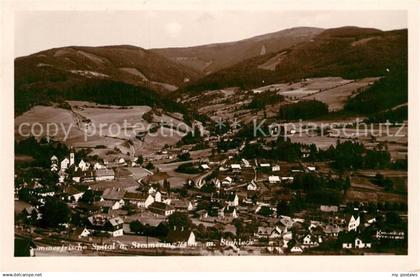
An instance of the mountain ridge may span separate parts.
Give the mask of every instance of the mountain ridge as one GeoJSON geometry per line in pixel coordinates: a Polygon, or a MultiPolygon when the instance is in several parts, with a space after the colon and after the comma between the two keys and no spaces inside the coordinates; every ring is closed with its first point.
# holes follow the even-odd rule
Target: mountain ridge
{"type": "MultiPolygon", "coordinates": [[[[278,82],[287,82],[312,77],[338,76],[348,78],[356,78],[382,76],[387,69],[407,67],[407,29],[386,31],[372,28],[363,28],[352,26],[343,27],[326,29],[306,27],[291,28],[232,42],[203,45],[184,48],[146,49],[132,45],[78,46],[57,47],[15,59],[15,100],[19,105],[18,112],[22,112],[43,101],[35,98],[41,96],[51,99],[61,99],[75,94],[64,92],[89,80],[121,82],[135,86],[145,93],[156,93],[165,99],[169,96],[173,99],[184,93],[190,94],[208,90],[235,86],[246,89],[278,82]],[[222,68],[214,72],[195,68],[188,65],[197,53],[202,57],[197,59],[196,66],[208,63],[207,68],[222,68]],[[184,61],[174,58],[179,56],[168,57],[173,49],[190,54],[184,61]],[[218,60],[210,63],[207,58],[218,60]],[[164,55],[158,52],[170,51],[164,55]],[[231,58],[221,61],[227,55],[231,58]],[[51,98],[50,94],[58,94],[51,98]]],[[[79,99],[84,98],[78,94],[79,99]]],[[[87,82],[91,85],[95,82],[87,82]]]]}
{"type": "Polygon", "coordinates": [[[261,54],[263,45],[266,53],[271,53],[297,44],[308,40],[325,29],[320,28],[306,27],[295,27],[256,36],[235,41],[208,44],[186,47],[152,48],[151,51],[158,53],[167,58],[199,71],[205,74],[209,74],[233,65],[245,59],[255,57],[261,54]]]}

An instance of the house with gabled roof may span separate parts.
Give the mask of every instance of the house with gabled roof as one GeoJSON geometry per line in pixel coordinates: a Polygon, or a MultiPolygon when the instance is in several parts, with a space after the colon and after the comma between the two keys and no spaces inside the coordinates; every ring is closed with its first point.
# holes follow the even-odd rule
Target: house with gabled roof
{"type": "Polygon", "coordinates": [[[162,195],[160,191],[158,190],[150,194],[154,197],[154,201],[157,202],[162,202],[162,195]]]}
{"type": "Polygon", "coordinates": [[[268,163],[261,163],[260,166],[262,168],[269,168],[272,166],[268,163]]]}
{"type": "Polygon", "coordinates": [[[254,236],[260,238],[267,238],[271,239],[280,238],[282,235],[282,230],[277,226],[273,227],[265,226],[259,226],[256,233],[254,233],[254,236]]]}
{"type": "Polygon", "coordinates": [[[231,164],[231,168],[233,172],[240,172],[241,170],[241,165],[239,164],[231,164]]]}
{"type": "Polygon", "coordinates": [[[52,164],[51,165],[51,169],[49,169],[53,172],[57,172],[58,170],[58,165],[54,163],[52,164]]]}
{"type": "Polygon", "coordinates": [[[60,168],[63,170],[67,169],[70,163],[70,161],[67,157],[63,159],[60,164],[60,168]]]}
{"type": "Polygon", "coordinates": [[[109,233],[110,235],[114,237],[121,236],[123,235],[123,226],[124,222],[122,218],[120,217],[114,217],[110,218],[109,216],[102,214],[96,214],[89,217],[88,216],[88,221],[90,225],[90,229],[105,233],[109,233]]]}
{"type": "Polygon", "coordinates": [[[281,182],[280,177],[275,175],[271,175],[273,176],[269,176],[268,180],[270,184],[274,184],[279,183],[281,182]]]}
{"type": "Polygon", "coordinates": [[[174,213],[175,212],[175,208],[172,206],[162,202],[154,202],[147,208],[152,212],[160,215],[167,216],[168,216],[174,213]]]}
{"type": "Polygon", "coordinates": [[[114,170],[104,168],[106,169],[99,169],[95,171],[95,180],[98,181],[106,181],[113,180],[115,179],[115,175],[114,170]]]}
{"type": "Polygon", "coordinates": [[[348,223],[348,226],[347,231],[357,231],[358,228],[360,224],[360,216],[358,215],[352,215],[348,223]]]}
{"type": "Polygon", "coordinates": [[[291,217],[287,216],[279,216],[281,217],[280,219],[280,223],[284,226],[289,229],[293,226],[294,222],[291,217]]]}
{"type": "Polygon", "coordinates": [[[50,159],[51,163],[54,164],[58,164],[58,160],[59,161],[57,157],[58,156],[53,155],[50,159]]]}
{"type": "Polygon", "coordinates": [[[85,162],[82,158],[81,160],[78,165],[78,167],[83,171],[87,171],[85,170],[89,169],[89,165],[90,167],[89,163],[85,162]]]}
{"type": "Polygon", "coordinates": [[[111,188],[106,188],[103,192],[101,196],[104,200],[112,200],[119,201],[123,199],[126,192],[123,188],[117,187],[113,187],[111,188]]]}
{"type": "Polygon", "coordinates": [[[81,191],[74,186],[67,186],[69,187],[64,187],[62,193],[64,197],[65,197],[67,201],[76,202],[78,202],[83,195],[84,195],[85,191],[81,191]]]}
{"type": "Polygon", "coordinates": [[[354,243],[354,247],[357,248],[362,249],[366,248],[370,248],[372,247],[372,243],[365,240],[363,240],[359,237],[356,237],[354,243]]]}
{"type": "Polygon", "coordinates": [[[173,199],[169,201],[169,204],[173,206],[177,211],[184,211],[188,212],[193,210],[194,208],[194,207],[191,201],[187,200],[175,199],[173,199]]]}
{"type": "Polygon", "coordinates": [[[314,247],[319,246],[320,243],[322,243],[322,238],[321,236],[317,236],[312,234],[307,234],[303,239],[303,245],[307,247],[314,247]]]}
{"type": "Polygon", "coordinates": [[[223,218],[228,218],[233,219],[238,218],[237,211],[235,207],[233,206],[226,206],[219,210],[219,216],[223,218]]]}
{"type": "Polygon", "coordinates": [[[141,207],[148,208],[154,201],[155,203],[155,199],[152,195],[143,193],[131,192],[125,192],[124,197],[123,199],[134,205],[136,205],[137,207],[141,207]]]}
{"type": "Polygon", "coordinates": [[[120,217],[116,217],[114,218],[108,219],[106,223],[105,222],[105,227],[107,231],[110,235],[114,237],[121,236],[123,235],[123,226],[124,222],[122,218],[120,217]]]}
{"type": "Polygon", "coordinates": [[[320,207],[320,211],[323,212],[330,212],[335,213],[333,212],[338,212],[338,206],[334,205],[321,205],[320,207]]]}
{"type": "Polygon", "coordinates": [[[303,249],[301,245],[295,244],[294,246],[290,248],[290,253],[296,254],[300,254],[303,253],[303,249]]]}
{"type": "Polygon", "coordinates": [[[227,186],[231,185],[233,181],[233,180],[232,178],[228,176],[229,177],[227,177],[222,181],[222,185],[227,186]]]}
{"type": "Polygon", "coordinates": [[[275,172],[281,171],[280,170],[280,166],[278,165],[273,165],[272,167],[272,171],[275,172]]]}
{"type": "Polygon", "coordinates": [[[91,235],[91,232],[85,227],[78,227],[80,228],[76,228],[73,233],[73,236],[77,237],[78,239],[85,238],[91,235]]]}
{"type": "Polygon", "coordinates": [[[124,203],[120,201],[124,201],[122,200],[118,201],[114,200],[102,200],[94,203],[94,207],[95,206],[101,209],[103,212],[108,213],[109,211],[121,209],[123,207],[124,203]]]}
{"type": "Polygon", "coordinates": [[[93,167],[94,170],[105,169],[106,167],[106,166],[101,164],[98,162],[96,162],[93,167]]]}

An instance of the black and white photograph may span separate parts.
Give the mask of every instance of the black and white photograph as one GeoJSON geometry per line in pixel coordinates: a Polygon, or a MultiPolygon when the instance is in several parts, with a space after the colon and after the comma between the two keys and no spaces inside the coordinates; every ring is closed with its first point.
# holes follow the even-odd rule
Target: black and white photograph
{"type": "Polygon", "coordinates": [[[3,183],[14,193],[6,196],[14,204],[5,211],[13,218],[13,257],[20,257],[85,257],[170,256],[271,256],[280,261],[288,256],[365,256],[408,257],[412,242],[418,239],[419,230],[409,231],[418,219],[418,211],[411,212],[410,194],[419,192],[409,184],[409,159],[412,149],[408,134],[416,128],[408,119],[413,103],[409,98],[409,63],[410,19],[408,8],[325,9],[265,8],[262,0],[258,9],[245,9],[236,1],[236,8],[215,9],[188,3],[194,8],[90,9],[19,9],[13,16],[12,90],[6,91],[12,99],[13,122],[8,125],[13,134],[1,145],[13,151],[8,181],[3,183]]]}

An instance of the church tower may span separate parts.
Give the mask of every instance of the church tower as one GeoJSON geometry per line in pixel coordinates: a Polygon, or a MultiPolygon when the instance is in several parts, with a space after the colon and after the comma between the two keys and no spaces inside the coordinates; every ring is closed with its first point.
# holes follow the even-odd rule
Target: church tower
{"type": "Polygon", "coordinates": [[[74,164],[75,162],[75,156],[73,152],[71,152],[70,155],[70,166],[74,164]]]}

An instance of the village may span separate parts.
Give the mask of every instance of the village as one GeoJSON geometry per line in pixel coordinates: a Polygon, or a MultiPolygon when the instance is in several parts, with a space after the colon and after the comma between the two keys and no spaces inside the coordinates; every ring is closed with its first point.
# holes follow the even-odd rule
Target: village
{"type": "Polygon", "coordinates": [[[84,151],[66,147],[58,142],[43,140],[34,143],[30,148],[43,147],[42,161],[34,161],[43,166],[16,171],[15,195],[16,239],[25,251],[24,255],[40,256],[47,255],[297,255],[339,254],[344,255],[358,255],[380,253],[404,254],[407,241],[407,208],[404,198],[392,197],[370,201],[368,196],[364,201],[354,200],[350,197],[355,181],[363,179],[382,186],[377,193],[386,197],[393,194],[382,185],[390,180],[378,173],[370,177],[361,171],[335,170],[330,163],[311,157],[322,154],[301,144],[294,159],[277,159],[257,151],[258,157],[249,153],[253,147],[260,147],[274,153],[280,148],[286,152],[293,152],[296,145],[288,141],[248,140],[244,137],[238,142],[237,134],[229,132],[221,136],[200,137],[192,144],[181,143],[166,147],[147,157],[122,155],[108,159],[89,155],[84,151]],[[204,141],[209,148],[195,150],[204,141]],[[64,245],[79,247],[67,247],[62,251],[64,245]]]}

